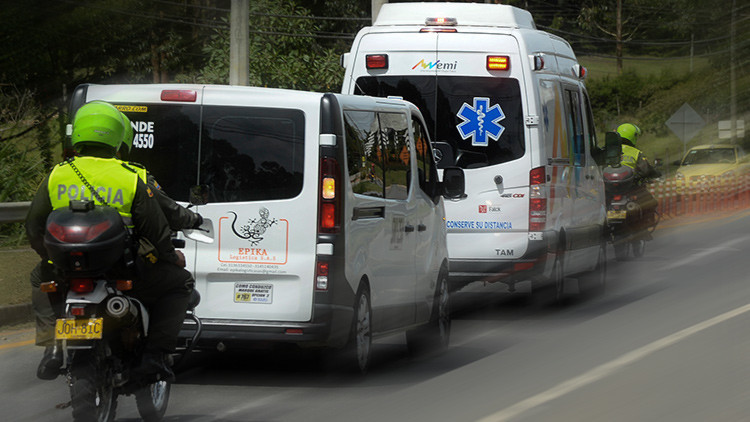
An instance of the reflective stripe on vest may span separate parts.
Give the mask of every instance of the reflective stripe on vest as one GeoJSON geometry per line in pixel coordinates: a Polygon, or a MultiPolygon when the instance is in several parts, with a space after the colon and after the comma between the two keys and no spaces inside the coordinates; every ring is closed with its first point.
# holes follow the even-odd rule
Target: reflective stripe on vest
{"type": "Polygon", "coordinates": [[[638,149],[628,145],[622,145],[622,153],[621,164],[629,167],[635,169],[638,158],[641,153],[642,152],[638,149]]]}
{"type": "MultiPolygon", "coordinates": [[[[114,158],[78,157],[73,162],[89,183],[109,206],[116,208],[121,215],[129,219],[137,185],[139,174],[123,167],[122,162],[114,158]]],[[[48,188],[52,209],[67,207],[71,200],[94,200],[97,204],[102,205],[91,193],[68,163],[64,162],[54,167],[49,178],[48,188]]]]}

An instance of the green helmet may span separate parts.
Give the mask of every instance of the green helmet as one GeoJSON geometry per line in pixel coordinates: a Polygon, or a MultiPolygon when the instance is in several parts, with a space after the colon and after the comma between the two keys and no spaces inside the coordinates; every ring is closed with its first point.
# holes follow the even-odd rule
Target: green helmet
{"type": "Polygon", "coordinates": [[[112,105],[103,101],[93,101],[83,105],[77,112],[73,120],[73,129],[71,141],[73,147],[77,149],[77,146],[84,143],[96,143],[110,146],[116,150],[122,142],[125,131],[125,127],[123,119],[123,114],[112,105]]]}
{"type": "Polygon", "coordinates": [[[641,135],[641,129],[637,126],[633,124],[629,123],[619,125],[616,131],[621,137],[626,139],[633,143],[633,145],[636,145],[637,138],[641,135]]]}
{"type": "Polygon", "coordinates": [[[129,152],[133,141],[134,135],[133,128],[131,122],[127,116],[123,112],[122,116],[124,123],[125,127],[122,142],[120,148],[123,148],[129,152]]]}

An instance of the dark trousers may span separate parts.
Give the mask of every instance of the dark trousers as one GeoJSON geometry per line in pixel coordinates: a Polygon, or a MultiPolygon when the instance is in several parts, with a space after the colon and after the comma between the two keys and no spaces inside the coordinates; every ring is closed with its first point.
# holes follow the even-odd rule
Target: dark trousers
{"type": "Polygon", "coordinates": [[[173,264],[160,261],[149,267],[142,278],[134,282],[134,288],[129,294],[144,303],[149,312],[150,321],[146,344],[146,349],[152,351],[173,352],[177,344],[177,337],[184,321],[190,295],[194,282],[190,272],[173,264]]]}
{"type": "MultiPolygon", "coordinates": [[[[146,343],[146,350],[153,351],[173,352],[177,344],[177,337],[184,321],[191,289],[194,283],[192,276],[188,271],[173,264],[160,261],[149,267],[142,278],[134,281],[134,289],[128,294],[142,302],[149,311],[149,330],[146,343]]],[[[64,293],[60,292],[51,294],[41,292],[38,287],[43,280],[39,263],[31,272],[30,280],[32,285],[32,304],[36,317],[36,345],[47,346],[54,344],[54,336],[55,320],[64,314],[64,293]]]]}

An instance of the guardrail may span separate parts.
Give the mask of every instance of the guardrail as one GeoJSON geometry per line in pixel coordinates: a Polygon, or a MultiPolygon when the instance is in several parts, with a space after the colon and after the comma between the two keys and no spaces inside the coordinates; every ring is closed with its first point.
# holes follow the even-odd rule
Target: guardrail
{"type": "Polygon", "coordinates": [[[9,223],[24,222],[31,203],[29,200],[24,202],[14,202],[0,203],[0,224],[9,223]]]}

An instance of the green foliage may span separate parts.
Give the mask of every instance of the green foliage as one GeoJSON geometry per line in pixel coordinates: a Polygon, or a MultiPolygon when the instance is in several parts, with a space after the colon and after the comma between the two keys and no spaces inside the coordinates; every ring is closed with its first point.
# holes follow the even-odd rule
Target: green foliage
{"type": "MultiPolygon", "coordinates": [[[[343,76],[343,70],[339,65],[339,53],[332,48],[326,48],[316,41],[315,34],[320,31],[320,24],[311,18],[309,10],[299,6],[293,0],[271,1],[263,0],[250,4],[251,24],[249,48],[249,85],[316,91],[337,91],[340,87],[343,76]]],[[[225,29],[217,29],[204,47],[204,52],[209,58],[206,64],[195,77],[180,75],[177,80],[195,82],[224,84],[228,83],[229,67],[229,27],[225,29]]]]}

